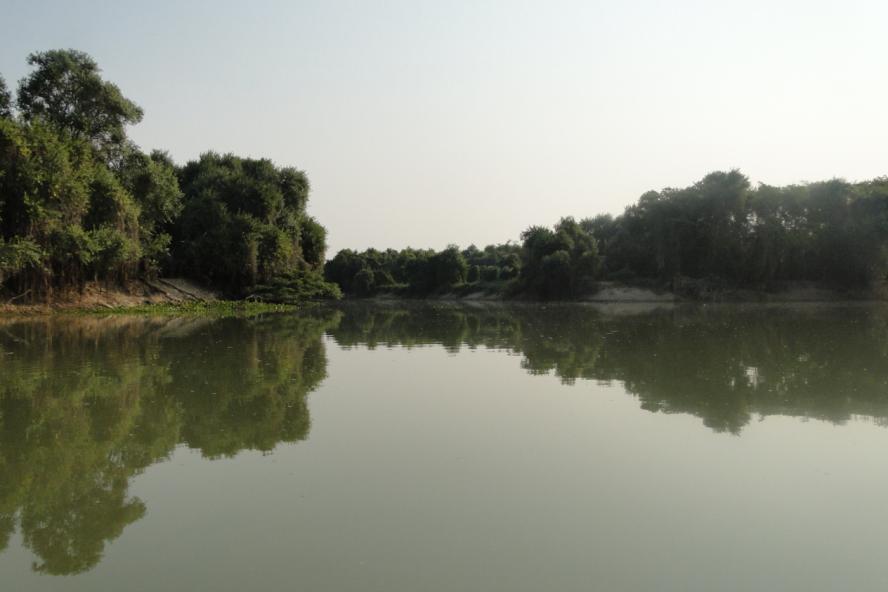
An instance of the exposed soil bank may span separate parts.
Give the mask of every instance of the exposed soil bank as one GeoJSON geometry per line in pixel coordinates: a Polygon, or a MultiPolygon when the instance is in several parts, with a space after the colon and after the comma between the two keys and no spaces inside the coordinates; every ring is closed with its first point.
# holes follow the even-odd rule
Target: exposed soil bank
{"type": "Polygon", "coordinates": [[[73,291],[55,294],[50,302],[28,303],[24,295],[5,301],[0,301],[0,313],[38,314],[56,311],[106,308],[111,309],[130,308],[138,306],[156,304],[181,304],[191,302],[212,302],[219,299],[219,295],[190,281],[177,278],[161,278],[154,280],[135,280],[123,286],[111,286],[100,283],[87,283],[81,291],[73,291]]]}
{"type": "Polygon", "coordinates": [[[707,302],[832,302],[855,301],[888,301],[888,281],[868,288],[836,288],[812,282],[785,282],[773,285],[768,288],[759,290],[726,286],[711,281],[682,278],[674,282],[675,292],[681,300],[707,302]]]}
{"type": "MultiPolygon", "coordinates": [[[[579,302],[606,303],[653,303],[658,304],[684,302],[826,302],[861,301],[888,301],[888,283],[868,289],[850,290],[839,290],[808,282],[795,282],[776,285],[767,290],[744,289],[728,287],[705,280],[683,278],[674,282],[674,289],[633,285],[616,282],[599,282],[594,290],[578,298],[579,302]]],[[[369,299],[377,301],[416,300],[449,301],[524,301],[529,299],[520,296],[506,297],[503,291],[487,290],[471,290],[464,288],[457,291],[435,294],[422,298],[405,297],[403,293],[381,292],[369,299]]]]}

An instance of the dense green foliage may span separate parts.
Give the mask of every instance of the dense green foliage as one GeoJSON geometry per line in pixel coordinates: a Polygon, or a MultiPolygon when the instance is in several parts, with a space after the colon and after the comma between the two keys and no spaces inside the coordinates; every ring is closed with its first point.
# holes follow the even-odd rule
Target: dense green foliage
{"type": "Polygon", "coordinates": [[[0,287],[17,297],[48,298],[56,291],[82,288],[86,281],[124,283],[133,278],[172,274],[205,282],[235,297],[300,299],[336,297],[339,289],[324,282],[321,275],[326,247],[326,230],[306,212],[310,184],[304,172],[289,167],[279,168],[268,160],[254,160],[209,152],[179,168],[165,152],[144,153],[126,138],[125,127],[141,120],[142,110],[120,92],[119,87],[102,79],[97,64],[87,55],[70,49],[31,54],[27,60],[35,70],[18,84],[17,113],[11,109],[11,98],[0,78],[0,287]],[[265,289],[270,285],[283,286],[277,290],[265,289]]]}
{"type": "Polygon", "coordinates": [[[854,185],[840,180],[783,187],[761,186],[752,189],[747,177],[736,171],[711,173],[691,187],[646,193],[619,218],[600,217],[587,221],[598,241],[606,275],[652,277],[667,280],[682,276],[693,278],[718,278],[736,285],[765,286],[776,281],[806,280],[844,286],[862,286],[885,277],[888,259],[888,177],[854,185]]]}
{"type": "Polygon", "coordinates": [[[446,292],[458,286],[496,282],[516,278],[520,264],[520,246],[511,244],[486,246],[483,252],[473,245],[462,251],[452,245],[441,251],[412,249],[379,251],[374,249],[358,252],[347,249],[341,251],[325,265],[325,274],[327,279],[338,284],[345,293],[360,296],[368,296],[383,291],[399,290],[406,294],[420,296],[438,292],[446,292]]]}
{"type": "Polygon", "coordinates": [[[197,161],[188,163],[181,169],[179,177],[185,200],[184,210],[174,226],[175,238],[171,253],[171,267],[176,274],[199,278],[230,290],[272,281],[287,273],[320,271],[326,246],[325,230],[305,213],[310,183],[304,173],[292,168],[277,168],[268,160],[243,159],[235,156],[206,153],[197,161]]]}
{"type": "Polygon", "coordinates": [[[273,278],[266,283],[257,285],[252,289],[248,297],[252,301],[268,302],[292,305],[307,301],[326,300],[335,300],[341,298],[342,294],[337,284],[325,281],[321,273],[309,272],[284,273],[273,278]]]}
{"type": "Polygon", "coordinates": [[[0,120],[0,280],[5,280],[20,290],[48,293],[52,288],[79,284],[90,278],[124,279],[137,269],[142,256],[139,227],[139,207],[134,196],[124,188],[119,177],[100,161],[85,141],[59,134],[42,120],[27,124],[5,118],[0,120]]]}
{"type": "Polygon", "coordinates": [[[564,218],[551,230],[547,228],[535,226],[528,229],[522,235],[523,242],[522,246],[523,264],[521,271],[521,286],[527,293],[544,299],[555,298],[571,298],[591,289],[600,264],[596,240],[588,225],[578,223],[572,218],[564,218]]]}
{"type": "Polygon", "coordinates": [[[595,291],[597,281],[641,281],[676,290],[687,297],[700,296],[700,281],[710,288],[747,288],[766,291],[787,282],[807,281],[835,287],[862,288],[884,281],[888,272],[888,177],[855,184],[839,180],[783,187],[751,186],[748,179],[737,171],[711,173],[691,187],[646,193],[620,216],[601,215],[579,221],[564,217],[553,229],[534,225],[521,234],[522,245],[488,246],[482,253],[472,246],[461,253],[468,271],[438,272],[446,254],[460,254],[455,246],[443,251],[341,251],[326,266],[326,278],[339,284],[346,293],[364,297],[380,289],[406,283],[408,294],[421,295],[453,288],[457,283],[484,284],[485,280],[513,280],[498,284],[499,293],[541,299],[573,299],[595,291]]]}

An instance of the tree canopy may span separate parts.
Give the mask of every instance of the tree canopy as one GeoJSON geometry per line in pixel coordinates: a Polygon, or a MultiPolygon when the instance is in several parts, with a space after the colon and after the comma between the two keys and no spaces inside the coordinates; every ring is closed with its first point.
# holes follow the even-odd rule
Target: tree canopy
{"type": "Polygon", "coordinates": [[[17,105],[21,115],[26,121],[43,120],[58,128],[90,141],[101,151],[107,152],[123,144],[126,139],[125,126],[140,122],[144,113],[141,108],[123,95],[116,85],[101,78],[99,65],[86,53],[71,49],[31,53],[26,60],[35,69],[19,85],[17,105]]]}
{"type": "Polygon", "coordinates": [[[753,188],[745,176],[735,171],[712,173],[691,187],[646,193],[620,217],[590,222],[600,240],[605,275],[658,278],[670,282],[679,277],[720,279],[732,285],[766,287],[774,282],[807,280],[840,286],[864,286],[884,279],[888,265],[888,177],[855,184],[838,179],[822,182],[782,187],[763,185],[753,188]]]}
{"type": "Polygon", "coordinates": [[[0,76],[0,117],[11,117],[11,108],[12,100],[11,95],[2,76],[0,76]]]}
{"type": "Polygon", "coordinates": [[[437,292],[445,292],[468,284],[504,282],[516,276],[518,271],[520,246],[512,244],[502,245],[488,245],[483,251],[472,245],[463,251],[453,244],[440,251],[429,249],[411,249],[379,251],[375,249],[358,252],[347,249],[341,251],[324,266],[325,274],[328,280],[339,285],[345,293],[360,296],[369,296],[381,291],[397,291],[406,295],[421,296],[437,292]]]}

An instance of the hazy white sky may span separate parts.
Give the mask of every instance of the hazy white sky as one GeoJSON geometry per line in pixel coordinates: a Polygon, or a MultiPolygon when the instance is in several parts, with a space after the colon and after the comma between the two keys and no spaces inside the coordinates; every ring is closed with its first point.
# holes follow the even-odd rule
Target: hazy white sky
{"type": "Polygon", "coordinates": [[[328,228],[331,254],[340,248],[469,245],[513,240],[530,224],[551,224],[564,215],[583,217],[602,212],[618,213],[647,189],[688,185],[712,170],[738,167],[754,181],[775,184],[839,177],[855,180],[888,174],[888,1],[610,1],[358,1],[56,2],[0,0],[0,72],[11,86],[26,73],[25,55],[34,50],[71,47],[90,53],[125,94],[145,108],[145,120],[129,132],[144,149],[163,148],[181,163],[211,149],[274,160],[306,170],[314,187],[309,209],[328,228]]]}

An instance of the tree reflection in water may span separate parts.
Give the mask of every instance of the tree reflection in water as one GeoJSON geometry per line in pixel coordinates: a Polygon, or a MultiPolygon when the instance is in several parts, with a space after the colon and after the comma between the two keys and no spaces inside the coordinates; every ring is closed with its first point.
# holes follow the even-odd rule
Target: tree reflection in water
{"type": "Polygon", "coordinates": [[[106,544],[146,513],[145,503],[127,493],[131,479],[146,468],[169,457],[179,444],[198,450],[207,458],[232,456],[243,450],[271,451],[278,443],[305,440],[311,425],[305,397],[326,377],[325,331],[343,348],[440,346],[454,353],[468,347],[505,350],[522,356],[521,368],[532,374],[553,374],[567,385],[588,380],[618,382],[649,411],[693,414],[715,431],[737,434],[755,417],[775,414],[823,419],[839,424],[860,415],[881,423],[888,421],[888,309],[870,306],[719,306],[646,310],[630,307],[608,312],[584,305],[354,305],[338,310],[248,319],[210,319],[61,317],[0,322],[0,552],[18,528],[24,545],[40,558],[33,569],[50,574],[73,574],[89,570],[100,561],[106,544]]]}
{"type": "Polygon", "coordinates": [[[305,397],[326,377],[326,357],[321,335],[337,317],[336,313],[309,316],[278,316],[266,319],[226,319],[64,318],[4,323],[0,329],[0,548],[5,548],[18,522],[24,544],[41,559],[33,569],[50,574],[72,574],[85,571],[99,563],[105,544],[119,536],[125,527],[146,514],[144,502],[127,494],[130,479],[152,464],[167,458],[179,443],[199,450],[207,457],[231,456],[242,450],[270,450],[280,442],[294,442],[307,438],[310,422],[305,397]]]}
{"type": "Polygon", "coordinates": [[[555,374],[567,385],[579,380],[618,381],[650,411],[694,414],[715,431],[737,433],[756,415],[778,414],[816,418],[841,423],[858,414],[882,422],[888,418],[888,307],[873,305],[739,305],[650,308],[642,306],[602,307],[569,305],[483,306],[350,307],[332,333],[340,346],[414,346],[438,344],[454,352],[462,347],[503,349],[522,355],[522,367],[532,374],[555,374]]]}

